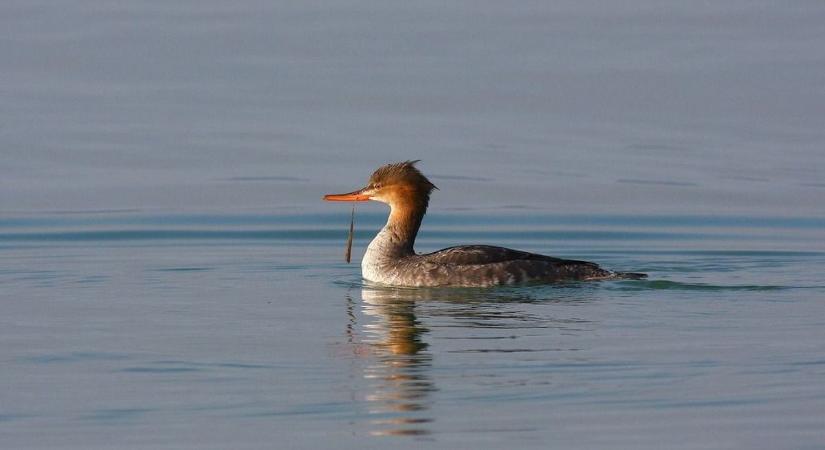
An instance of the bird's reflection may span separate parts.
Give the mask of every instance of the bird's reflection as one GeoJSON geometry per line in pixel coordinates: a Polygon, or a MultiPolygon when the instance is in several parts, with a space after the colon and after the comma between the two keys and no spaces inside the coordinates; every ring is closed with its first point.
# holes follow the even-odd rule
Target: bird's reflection
{"type": "Polygon", "coordinates": [[[374,428],[371,433],[377,435],[429,435],[427,425],[431,420],[427,413],[429,406],[428,394],[436,388],[429,374],[433,357],[426,351],[428,344],[422,339],[428,330],[421,325],[415,314],[414,299],[406,298],[402,290],[364,288],[361,293],[363,313],[373,319],[362,326],[363,334],[362,343],[367,344],[375,357],[374,362],[364,369],[364,376],[371,385],[367,400],[374,428]]]}
{"type": "MultiPolygon", "coordinates": [[[[449,320],[468,330],[489,330],[502,331],[535,328],[556,329],[575,332],[581,321],[531,314],[522,310],[522,306],[535,303],[547,304],[558,302],[572,303],[590,300],[588,292],[575,287],[564,290],[556,286],[552,291],[524,289],[477,290],[467,289],[406,289],[366,285],[361,287],[361,304],[348,296],[348,341],[354,355],[366,364],[358,364],[359,378],[366,382],[367,394],[361,398],[368,404],[370,433],[374,435],[391,435],[424,436],[430,434],[433,421],[431,394],[437,390],[432,372],[433,357],[428,348],[427,337],[429,331],[416,314],[416,308],[425,308],[424,317],[430,319],[437,318],[449,320]]],[[[517,351],[544,351],[549,349],[530,348],[517,351]]],[[[503,349],[490,349],[490,351],[516,351],[503,349]]]]}

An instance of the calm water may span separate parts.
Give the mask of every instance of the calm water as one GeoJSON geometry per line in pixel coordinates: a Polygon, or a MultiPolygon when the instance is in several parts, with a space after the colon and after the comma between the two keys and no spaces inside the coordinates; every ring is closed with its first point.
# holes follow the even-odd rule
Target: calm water
{"type": "MultiPolygon", "coordinates": [[[[3,298],[0,308],[3,371],[2,434],[11,448],[74,447],[309,448],[416,447],[422,439],[446,448],[542,447],[553,443],[565,448],[815,448],[822,444],[825,400],[825,289],[821,273],[825,255],[823,220],[657,216],[653,217],[433,214],[418,246],[425,251],[458,241],[495,242],[559,255],[592,259],[616,269],[647,271],[651,280],[492,289],[393,289],[364,286],[357,265],[342,263],[347,213],[287,216],[197,216],[110,214],[21,217],[0,222],[3,298]]],[[[362,252],[381,215],[360,214],[356,256],[362,252]]]]}
{"type": "MultiPolygon", "coordinates": [[[[444,2],[92,1],[52,2],[5,0],[0,7],[0,448],[68,448],[446,448],[825,449],[825,124],[825,3],[819,1],[623,2],[444,2]],[[415,158],[438,187],[417,246],[420,252],[463,243],[487,243],[599,262],[610,269],[649,272],[649,280],[492,289],[393,290],[361,283],[358,265],[342,262],[350,205],[321,204],[321,194],[358,189],[375,167],[386,162],[415,158]]],[[[384,220],[384,208],[367,204],[357,210],[356,260],[384,220]]]]}

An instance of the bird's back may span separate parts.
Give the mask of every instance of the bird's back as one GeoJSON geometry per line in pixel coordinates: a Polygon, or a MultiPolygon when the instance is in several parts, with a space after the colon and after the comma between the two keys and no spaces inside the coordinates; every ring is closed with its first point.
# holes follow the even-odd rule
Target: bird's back
{"type": "Polygon", "coordinates": [[[614,273],[603,269],[591,262],[563,259],[501,247],[481,245],[471,245],[446,248],[432,253],[408,256],[394,262],[386,271],[391,277],[391,284],[411,286],[460,286],[475,287],[537,282],[553,282],[567,280],[584,280],[605,279],[615,277],[614,273]]]}

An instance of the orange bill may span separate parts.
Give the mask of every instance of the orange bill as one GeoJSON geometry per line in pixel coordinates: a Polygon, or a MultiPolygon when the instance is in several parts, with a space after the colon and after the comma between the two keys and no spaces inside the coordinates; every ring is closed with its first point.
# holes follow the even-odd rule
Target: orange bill
{"type": "Polygon", "coordinates": [[[350,193],[340,194],[328,194],[323,197],[324,200],[329,201],[366,201],[370,200],[369,195],[364,194],[365,189],[361,189],[350,193]]]}

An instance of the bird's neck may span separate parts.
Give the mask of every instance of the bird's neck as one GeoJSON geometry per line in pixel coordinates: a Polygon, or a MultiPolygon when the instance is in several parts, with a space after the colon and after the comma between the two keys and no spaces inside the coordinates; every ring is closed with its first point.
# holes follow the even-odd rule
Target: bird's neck
{"type": "Polygon", "coordinates": [[[412,203],[390,204],[391,211],[387,223],[371,243],[369,249],[377,252],[384,256],[396,257],[414,254],[414,243],[427,207],[412,203]]]}

